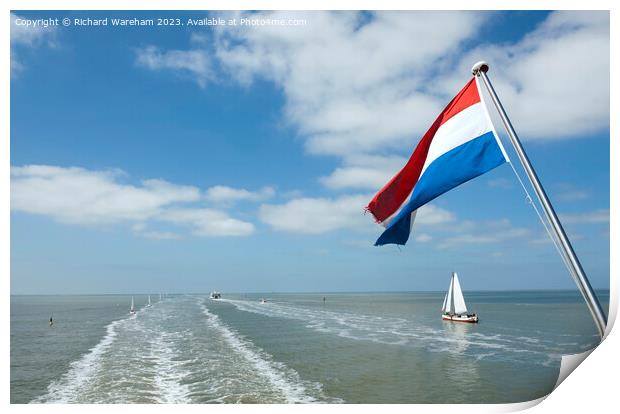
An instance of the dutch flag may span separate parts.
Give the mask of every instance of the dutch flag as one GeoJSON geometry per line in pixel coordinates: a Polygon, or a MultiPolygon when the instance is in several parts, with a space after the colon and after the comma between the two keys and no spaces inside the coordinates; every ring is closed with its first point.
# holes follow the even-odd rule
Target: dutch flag
{"type": "Polygon", "coordinates": [[[374,245],[396,244],[403,245],[407,242],[418,208],[455,187],[509,161],[508,157],[496,133],[481,95],[477,77],[473,77],[440,114],[418,144],[406,165],[376,194],[367,207],[377,222],[384,224],[386,228],[374,245]]]}

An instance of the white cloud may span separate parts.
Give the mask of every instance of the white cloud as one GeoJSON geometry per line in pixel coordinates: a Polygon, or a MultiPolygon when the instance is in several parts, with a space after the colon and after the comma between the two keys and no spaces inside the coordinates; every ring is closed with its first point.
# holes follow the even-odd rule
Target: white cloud
{"type": "MultiPolygon", "coordinates": [[[[211,62],[205,57],[199,65],[186,64],[185,54],[208,50],[219,70],[246,87],[256,80],[270,81],[283,93],[285,121],[296,129],[310,153],[335,155],[341,158],[343,164],[318,180],[329,189],[377,190],[404,165],[405,159],[441,109],[468,78],[472,63],[483,58],[491,63],[490,75],[520,135],[527,139],[561,139],[595,132],[609,126],[609,12],[554,12],[537,28],[514,43],[492,44],[492,39],[464,53],[464,46],[477,35],[492,13],[460,12],[295,12],[261,11],[255,17],[274,18],[305,18],[306,26],[216,27],[212,42],[204,43],[204,37],[193,35],[193,49],[188,51],[162,51],[152,46],[144,50],[143,64],[154,69],[176,69],[189,72],[201,83],[214,80],[211,62]]],[[[359,208],[367,203],[367,196],[343,196],[335,198],[308,198],[297,196],[285,204],[260,206],[260,219],[277,230],[314,234],[335,230],[367,228],[359,208]]],[[[462,233],[455,242],[490,243],[498,240],[498,236],[462,233]]],[[[249,199],[244,189],[228,192],[249,199]]],[[[510,183],[497,181],[490,186],[505,187],[510,183]]],[[[521,237],[516,230],[505,237],[521,237]]]]}
{"type": "Polygon", "coordinates": [[[487,235],[467,234],[459,235],[447,238],[439,245],[443,248],[450,247],[456,245],[467,245],[471,244],[492,243],[496,243],[501,239],[496,235],[487,235]]]}
{"type": "MultiPolygon", "coordinates": [[[[348,195],[335,198],[297,198],[280,205],[266,204],[261,205],[259,211],[260,220],[271,226],[274,230],[305,234],[320,234],[343,229],[359,231],[375,232],[380,233],[383,228],[375,224],[364,212],[364,207],[371,196],[367,195],[348,195]]],[[[421,208],[416,218],[416,225],[435,225],[447,222],[454,218],[450,212],[431,205],[427,205],[421,208]]]]}
{"type": "Polygon", "coordinates": [[[283,90],[286,100],[285,111],[289,121],[307,138],[307,148],[314,153],[344,154],[411,145],[430,124],[439,111],[445,99],[424,92],[428,75],[440,65],[444,57],[457,51],[460,44],[475,34],[483,19],[481,14],[469,12],[376,12],[368,20],[362,13],[340,12],[316,12],[302,13],[280,12],[260,12],[258,16],[267,18],[302,17],[309,21],[305,27],[281,27],[221,28],[216,35],[216,54],[222,67],[243,84],[247,84],[258,78],[270,80],[283,90]],[[415,46],[403,39],[416,39],[415,46]]]}
{"type": "Polygon", "coordinates": [[[529,236],[531,232],[528,228],[513,227],[512,223],[506,219],[501,220],[477,223],[475,227],[477,231],[473,232],[458,234],[444,238],[437,246],[442,249],[454,247],[460,247],[475,244],[495,244],[510,240],[522,238],[529,236]]]}
{"type": "Polygon", "coordinates": [[[10,13],[10,31],[11,53],[10,51],[11,60],[10,64],[12,74],[15,74],[25,69],[25,65],[21,62],[17,53],[14,49],[15,46],[24,47],[38,47],[43,46],[52,47],[56,47],[55,38],[57,31],[55,26],[51,26],[41,23],[37,25],[32,25],[28,26],[24,24],[24,17],[10,13]]]}
{"type": "Polygon", "coordinates": [[[10,12],[11,28],[11,43],[14,44],[33,46],[46,42],[52,42],[51,37],[56,33],[56,27],[47,25],[47,26],[42,23],[36,25],[28,25],[24,24],[25,18],[10,12]]]}
{"type": "Polygon", "coordinates": [[[513,188],[514,181],[513,180],[509,180],[505,178],[496,178],[488,181],[487,183],[490,187],[494,188],[509,189],[513,188]]]}
{"type": "MultiPolygon", "coordinates": [[[[446,92],[453,90],[463,83],[462,73],[468,70],[474,62],[483,59],[490,63],[489,75],[520,137],[524,139],[560,139],[590,134],[609,126],[609,108],[610,86],[609,80],[610,52],[609,11],[561,11],[553,13],[535,30],[516,43],[496,45],[488,44],[468,52],[450,76],[437,84],[447,85],[446,92]]],[[[499,129],[500,123],[496,117],[495,110],[490,110],[499,129]]]]}
{"type": "Polygon", "coordinates": [[[320,198],[304,198],[294,199],[284,204],[276,205],[265,204],[260,206],[259,213],[260,220],[270,225],[274,230],[308,234],[318,234],[341,229],[354,229],[359,230],[372,228],[372,221],[369,222],[368,217],[364,217],[364,206],[369,197],[362,195],[344,196],[336,199],[320,198]]]}
{"type": "Polygon", "coordinates": [[[610,211],[607,209],[601,209],[593,211],[581,213],[571,214],[561,214],[561,220],[563,223],[578,224],[585,224],[608,223],[610,220],[610,211]]]}
{"type": "Polygon", "coordinates": [[[358,166],[348,166],[335,169],[330,176],[323,177],[319,180],[329,188],[337,189],[346,188],[373,189],[379,190],[390,178],[390,174],[394,174],[392,170],[382,171],[375,168],[358,166]]]}
{"type": "MultiPolygon", "coordinates": [[[[306,148],[313,153],[340,155],[345,163],[320,181],[329,188],[379,189],[403,164],[398,163],[378,165],[349,162],[350,155],[404,150],[409,152],[451,96],[461,88],[467,78],[472,63],[483,57],[492,64],[491,76],[519,132],[526,138],[558,139],[591,133],[607,127],[609,122],[609,14],[605,12],[555,12],[535,30],[514,44],[486,44],[462,55],[462,44],[473,36],[491,14],[434,12],[377,12],[367,21],[358,13],[312,13],[302,15],[310,23],[303,27],[220,28],[216,31],[215,52],[221,67],[242,84],[248,84],[258,78],[272,81],[284,93],[286,118],[306,140],[306,148]],[[424,39],[413,46],[402,39],[424,39]],[[598,68],[596,77],[591,76],[593,66],[598,68]]],[[[291,16],[290,12],[260,12],[261,17],[291,16]]],[[[494,114],[496,126],[502,125],[494,114]]]]}
{"type": "MultiPolygon", "coordinates": [[[[245,85],[257,78],[270,80],[283,90],[287,101],[285,110],[289,122],[308,138],[308,148],[315,152],[340,154],[373,150],[382,145],[392,147],[411,143],[412,132],[422,132],[436,114],[443,100],[421,92],[431,63],[437,63],[447,52],[456,50],[461,42],[473,34],[482,20],[481,14],[468,12],[450,13],[375,13],[367,23],[362,13],[324,12],[299,13],[283,12],[260,12],[257,17],[274,18],[299,15],[310,22],[307,26],[287,27],[217,28],[215,42],[215,54],[219,64],[229,75],[245,85]],[[402,38],[426,38],[414,47],[402,42],[402,38]],[[439,33],[435,30],[439,22],[446,25],[439,33]]],[[[153,69],[186,69],[185,65],[175,63],[182,53],[195,53],[202,49],[164,52],[152,46],[140,51],[138,62],[153,69]]],[[[350,171],[339,170],[326,184],[338,187],[352,175],[350,171]]],[[[202,66],[192,71],[202,83],[211,78],[211,69],[206,77],[202,66]]],[[[203,36],[193,33],[192,37],[193,47],[207,47],[203,36]]]]}
{"type": "Polygon", "coordinates": [[[432,236],[429,235],[425,233],[421,233],[419,234],[415,234],[414,237],[415,241],[423,243],[430,242],[428,241],[432,240],[432,236]]]}
{"type": "Polygon", "coordinates": [[[451,223],[456,219],[453,213],[449,211],[435,206],[431,204],[428,204],[418,209],[418,213],[416,215],[414,226],[433,226],[443,224],[451,223]]]}
{"type": "Polygon", "coordinates": [[[155,240],[174,240],[181,239],[181,236],[175,233],[171,232],[149,231],[145,231],[138,234],[142,236],[142,237],[155,240]]]}
{"type": "Polygon", "coordinates": [[[144,222],[137,222],[131,226],[131,229],[135,234],[145,238],[156,240],[173,240],[180,239],[183,237],[177,233],[166,231],[155,231],[147,229],[147,224],[144,222]]]}
{"type": "Polygon", "coordinates": [[[11,52],[11,59],[10,64],[11,74],[15,74],[24,70],[25,66],[20,62],[13,52],[11,52]]]}
{"type": "Polygon", "coordinates": [[[205,50],[177,50],[161,51],[156,47],[151,45],[141,49],[136,49],[136,63],[151,70],[174,70],[189,74],[193,76],[200,87],[205,87],[208,81],[214,78],[210,57],[205,50]]]}
{"type": "Polygon", "coordinates": [[[405,158],[397,156],[382,156],[355,155],[344,158],[344,166],[336,169],[331,175],[320,178],[321,183],[327,187],[333,189],[342,189],[349,188],[371,190],[377,191],[393,176],[399,171],[406,162],[405,158]]]}
{"type": "MultiPolygon", "coordinates": [[[[549,244],[549,245],[553,243],[553,241],[549,235],[545,232],[541,233],[536,237],[530,240],[530,244],[531,243],[535,245],[545,245],[549,244]]],[[[571,232],[570,236],[570,240],[573,241],[580,240],[584,239],[584,235],[578,234],[571,232]]]]}
{"type": "Polygon", "coordinates": [[[182,224],[190,226],[194,235],[201,236],[245,236],[254,233],[254,225],[251,223],[232,218],[227,213],[217,210],[202,208],[175,208],[163,212],[158,217],[158,219],[169,223],[182,224]]]}
{"type": "Polygon", "coordinates": [[[218,185],[211,187],[206,191],[205,198],[210,201],[221,203],[228,203],[240,201],[258,201],[265,200],[274,196],[276,191],[271,187],[264,187],[257,191],[251,191],[244,189],[230,187],[218,185]]]}
{"type": "Polygon", "coordinates": [[[590,193],[585,190],[580,188],[576,188],[573,184],[569,183],[560,183],[555,185],[557,189],[557,193],[552,198],[562,201],[568,202],[572,202],[585,200],[590,197],[590,193]]]}
{"type": "Polygon", "coordinates": [[[146,229],[146,223],[160,222],[185,225],[190,227],[193,234],[204,236],[234,236],[251,234],[254,229],[254,225],[232,218],[224,211],[194,207],[179,207],[180,204],[200,201],[203,197],[200,190],[196,187],[173,184],[162,180],[144,180],[138,185],[123,183],[124,174],[119,171],[95,171],[72,167],[68,168],[43,165],[31,165],[11,168],[11,210],[47,216],[59,222],[91,226],[109,225],[123,223],[132,225],[132,230],[137,234],[152,238],[174,238],[176,234],[169,232],[160,232],[146,229]]]}
{"type": "Polygon", "coordinates": [[[121,174],[117,171],[92,171],[74,167],[68,168],[40,165],[31,165],[22,167],[12,167],[11,203],[13,209],[35,214],[51,216],[58,221],[79,224],[106,224],[124,221],[145,220],[157,215],[164,206],[177,202],[197,201],[201,195],[196,187],[178,186],[163,181],[155,180],[143,181],[141,187],[120,183],[121,174]]]}
{"type": "Polygon", "coordinates": [[[587,199],[589,197],[589,193],[585,191],[575,190],[569,190],[561,193],[557,195],[558,200],[565,201],[579,201],[587,199]]]}
{"type": "Polygon", "coordinates": [[[219,28],[215,39],[216,55],[222,67],[241,83],[247,84],[258,78],[270,80],[280,87],[286,99],[285,111],[289,121],[307,138],[307,148],[312,152],[342,155],[393,148],[410,148],[431,123],[441,108],[464,84],[473,63],[483,57],[493,65],[490,73],[520,133],[530,138],[565,138],[596,131],[609,125],[609,12],[555,11],[535,30],[514,44],[486,44],[461,55],[463,42],[470,39],[491,14],[463,12],[377,12],[367,21],[360,13],[326,12],[295,13],[266,11],[257,14],[262,17],[303,17],[310,23],[301,27],[253,27],[219,28]],[[402,39],[424,39],[413,46],[402,39]],[[436,72],[446,74],[432,80],[436,72]],[[597,76],[592,76],[592,68],[596,68],[597,76]]]}

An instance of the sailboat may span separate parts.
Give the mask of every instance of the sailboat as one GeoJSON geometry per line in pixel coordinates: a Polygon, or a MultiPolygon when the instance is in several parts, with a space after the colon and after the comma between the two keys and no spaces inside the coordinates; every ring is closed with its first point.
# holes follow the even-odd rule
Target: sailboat
{"type": "Polygon", "coordinates": [[[128,312],[132,315],[134,315],[136,312],[134,306],[134,298],[132,295],[131,301],[131,305],[130,312],[128,312]]]}
{"type": "Polygon", "coordinates": [[[479,320],[477,314],[468,314],[464,298],[460,285],[457,273],[453,271],[449,288],[449,289],[444,299],[442,310],[442,319],[444,320],[458,322],[477,323],[479,320]]]}
{"type": "Polygon", "coordinates": [[[150,307],[151,305],[151,298],[149,294],[148,296],[148,302],[146,306],[146,307],[150,307]]]}

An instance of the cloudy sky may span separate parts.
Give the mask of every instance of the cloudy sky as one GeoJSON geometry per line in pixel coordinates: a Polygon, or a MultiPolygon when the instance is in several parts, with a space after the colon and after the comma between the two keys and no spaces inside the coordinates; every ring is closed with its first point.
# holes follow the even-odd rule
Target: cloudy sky
{"type": "MultiPolygon", "coordinates": [[[[363,209],[373,195],[405,162],[417,142],[447,102],[469,80],[471,64],[482,58],[491,63],[491,78],[571,238],[594,287],[609,286],[609,15],[605,12],[378,12],[264,12],[260,13],[144,12],[14,12],[11,17],[11,287],[12,293],[66,293],[260,291],[445,290],[452,270],[459,271],[465,290],[575,288],[509,166],[504,165],[440,197],[421,210],[407,246],[372,247],[382,230],[363,209]],[[23,27],[17,19],[52,18],[179,18],[184,25],[173,27],[86,27],[23,27]],[[206,17],[270,19],[295,19],[296,25],[188,27],[187,20],[206,17]]],[[[498,132],[502,124],[493,116],[498,132]]]]}

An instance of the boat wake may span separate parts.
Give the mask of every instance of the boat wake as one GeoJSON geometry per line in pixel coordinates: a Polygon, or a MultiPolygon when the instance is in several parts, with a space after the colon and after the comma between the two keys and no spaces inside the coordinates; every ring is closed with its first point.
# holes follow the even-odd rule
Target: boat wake
{"type": "Polygon", "coordinates": [[[92,348],[78,360],[72,363],[69,371],[59,380],[52,382],[48,387],[47,393],[33,400],[32,403],[65,403],[76,402],[75,399],[80,393],[89,383],[100,367],[102,355],[111,347],[117,336],[116,327],[133,317],[133,315],[127,318],[111,322],[106,328],[106,334],[100,342],[92,348]]]}
{"type": "Polygon", "coordinates": [[[321,390],[321,384],[306,382],[302,381],[297,373],[280,362],[273,361],[272,357],[242,337],[232,329],[228,327],[219,319],[218,315],[211,313],[205,305],[201,303],[202,310],[210,327],[216,329],[230,346],[250,364],[254,373],[259,376],[264,377],[272,387],[280,391],[284,398],[283,402],[290,403],[301,403],[318,402],[318,400],[314,395],[320,394],[321,390]]]}
{"type": "Polygon", "coordinates": [[[152,355],[155,362],[155,375],[153,381],[158,391],[155,394],[158,403],[185,403],[189,402],[188,396],[190,389],[188,385],[182,381],[189,376],[190,372],[186,367],[187,362],[178,358],[179,351],[175,344],[184,334],[178,332],[170,333],[162,332],[152,343],[152,355]]]}
{"type": "Polygon", "coordinates": [[[401,346],[422,347],[431,352],[446,352],[458,355],[468,355],[478,360],[485,359],[499,359],[525,363],[538,363],[544,365],[555,363],[559,364],[561,353],[557,351],[559,344],[549,340],[524,336],[522,332],[515,334],[506,333],[490,335],[478,332],[468,324],[441,324],[439,328],[425,325],[415,318],[411,319],[334,311],[305,307],[282,302],[270,302],[268,306],[252,301],[242,300],[220,299],[233,305],[239,310],[258,314],[269,317],[297,320],[303,323],[305,327],[321,333],[332,334],[354,340],[369,341],[386,345],[401,346]]]}
{"type": "Polygon", "coordinates": [[[134,314],[112,322],[105,327],[105,334],[101,340],[78,359],[71,363],[67,372],[49,385],[45,394],[35,399],[31,403],[285,403],[302,403],[326,401],[320,383],[302,380],[296,371],[277,361],[271,356],[229,327],[205,306],[203,298],[177,298],[140,309],[134,314]]]}

